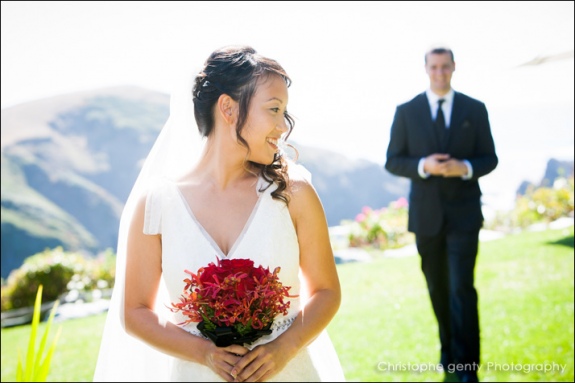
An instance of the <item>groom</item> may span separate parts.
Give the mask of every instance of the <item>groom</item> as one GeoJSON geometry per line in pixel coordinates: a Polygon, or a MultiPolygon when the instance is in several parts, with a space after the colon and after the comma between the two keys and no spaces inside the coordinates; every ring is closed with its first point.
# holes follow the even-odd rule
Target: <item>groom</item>
{"type": "Polygon", "coordinates": [[[494,170],[498,163],[487,111],[484,103],[451,89],[451,78],[455,68],[453,53],[449,48],[435,48],[425,53],[425,69],[429,78],[429,89],[409,101],[397,107],[391,129],[385,169],[393,174],[410,178],[409,211],[408,230],[415,234],[417,248],[421,258],[421,267],[425,277],[433,309],[438,323],[441,346],[441,362],[446,372],[455,372],[459,381],[478,381],[477,372],[479,364],[480,346],[477,292],[474,286],[474,271],[478,249],[479,231],[483,224],[481,205],[481,192],[478,179],[494,170]]]}

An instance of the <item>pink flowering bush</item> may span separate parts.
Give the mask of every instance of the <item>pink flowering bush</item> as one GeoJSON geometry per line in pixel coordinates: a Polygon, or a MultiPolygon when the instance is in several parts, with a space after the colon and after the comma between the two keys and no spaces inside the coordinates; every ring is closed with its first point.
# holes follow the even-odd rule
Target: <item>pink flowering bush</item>
{"type": "Polygon", "coordinates": [[[413,242],[413,235],[407,231],[408,203],[404,197],[392,202],[386,207],[375,209],[365,206],[352,222],[347,223],[350,227],[349,242],[351,247],[361,247],[370,246],[381,250],[401,247],[413,242]]]}

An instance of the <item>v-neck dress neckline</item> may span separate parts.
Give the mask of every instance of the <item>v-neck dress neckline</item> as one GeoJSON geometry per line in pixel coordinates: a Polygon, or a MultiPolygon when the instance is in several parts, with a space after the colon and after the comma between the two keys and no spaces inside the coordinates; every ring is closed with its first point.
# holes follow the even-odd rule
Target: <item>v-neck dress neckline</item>
{"type": "Polygon", "coordinates": [[[258,195],[258,198],[249,216],[240,233],[234,242],[227,254],[225,254],[214,239],[197,218],[184,196],[178,185],[174,184],[180,198],[191,218],[197,226],[205,239],[217,253],[218,256],[222,259],[228,259],[232,258],[234,253],[241,243],[247,231],[248,231],[261,203],[263,193],[259,192],[260,182],[259,178],[255,190],[258,195]]]}

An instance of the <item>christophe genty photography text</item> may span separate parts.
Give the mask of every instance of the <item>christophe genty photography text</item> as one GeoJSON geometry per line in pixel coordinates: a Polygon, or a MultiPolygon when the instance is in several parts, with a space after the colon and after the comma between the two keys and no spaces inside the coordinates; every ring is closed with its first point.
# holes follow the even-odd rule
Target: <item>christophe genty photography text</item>
{"type": "Polygon", "coordinates": [[[417,372],[421,373],[430,372],[442,372],[446,371],[451,373],[474,370],[478,372],[485,371],[492,371],[522,373],[528,374],[533,372],[544,373],[555,371],[564,372],[566,368],[566,364],[560,364],[555,362],[537,363],[526,363],[514,362],[508,363],[489,362],[477,364],[475,363],[465,364],[461,363],[457,364],[454,363],[447,365],[445,369],[441,364],[435,363],[415,363],[409,362],[403,363],[379,362],[377,366],[379,371],[388,373],[403,372],[417,372]]]}

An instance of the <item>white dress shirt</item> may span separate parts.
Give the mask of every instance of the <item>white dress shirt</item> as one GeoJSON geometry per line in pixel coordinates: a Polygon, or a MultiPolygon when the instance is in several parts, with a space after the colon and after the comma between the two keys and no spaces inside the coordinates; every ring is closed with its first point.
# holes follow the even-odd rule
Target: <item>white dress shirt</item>
{"type": "MultiPolygon", "coordinates": [[[[438,103],[439,99],[445,100],[442,105],[442,109],[445,120],[446,129],[450,128],[451,118],[451,114],[453,106],[454,91],[451,88],[448,93],[443,96],[439,96],[429,89],[426,89],[426,95],[430,106],[432,121],[435,121],[437,113],[438,103]]],[[[424,172],[424,166],[425,158],[421,158],[418,164],[418,173],[423,178],[428,178],[431,174],[424,172]]],[[[473,171],[471,164],[468,160],[464,159],[462,160],[468,168],[467,174],[461,177],[464,180],[472,179],[473,171]]]]}

